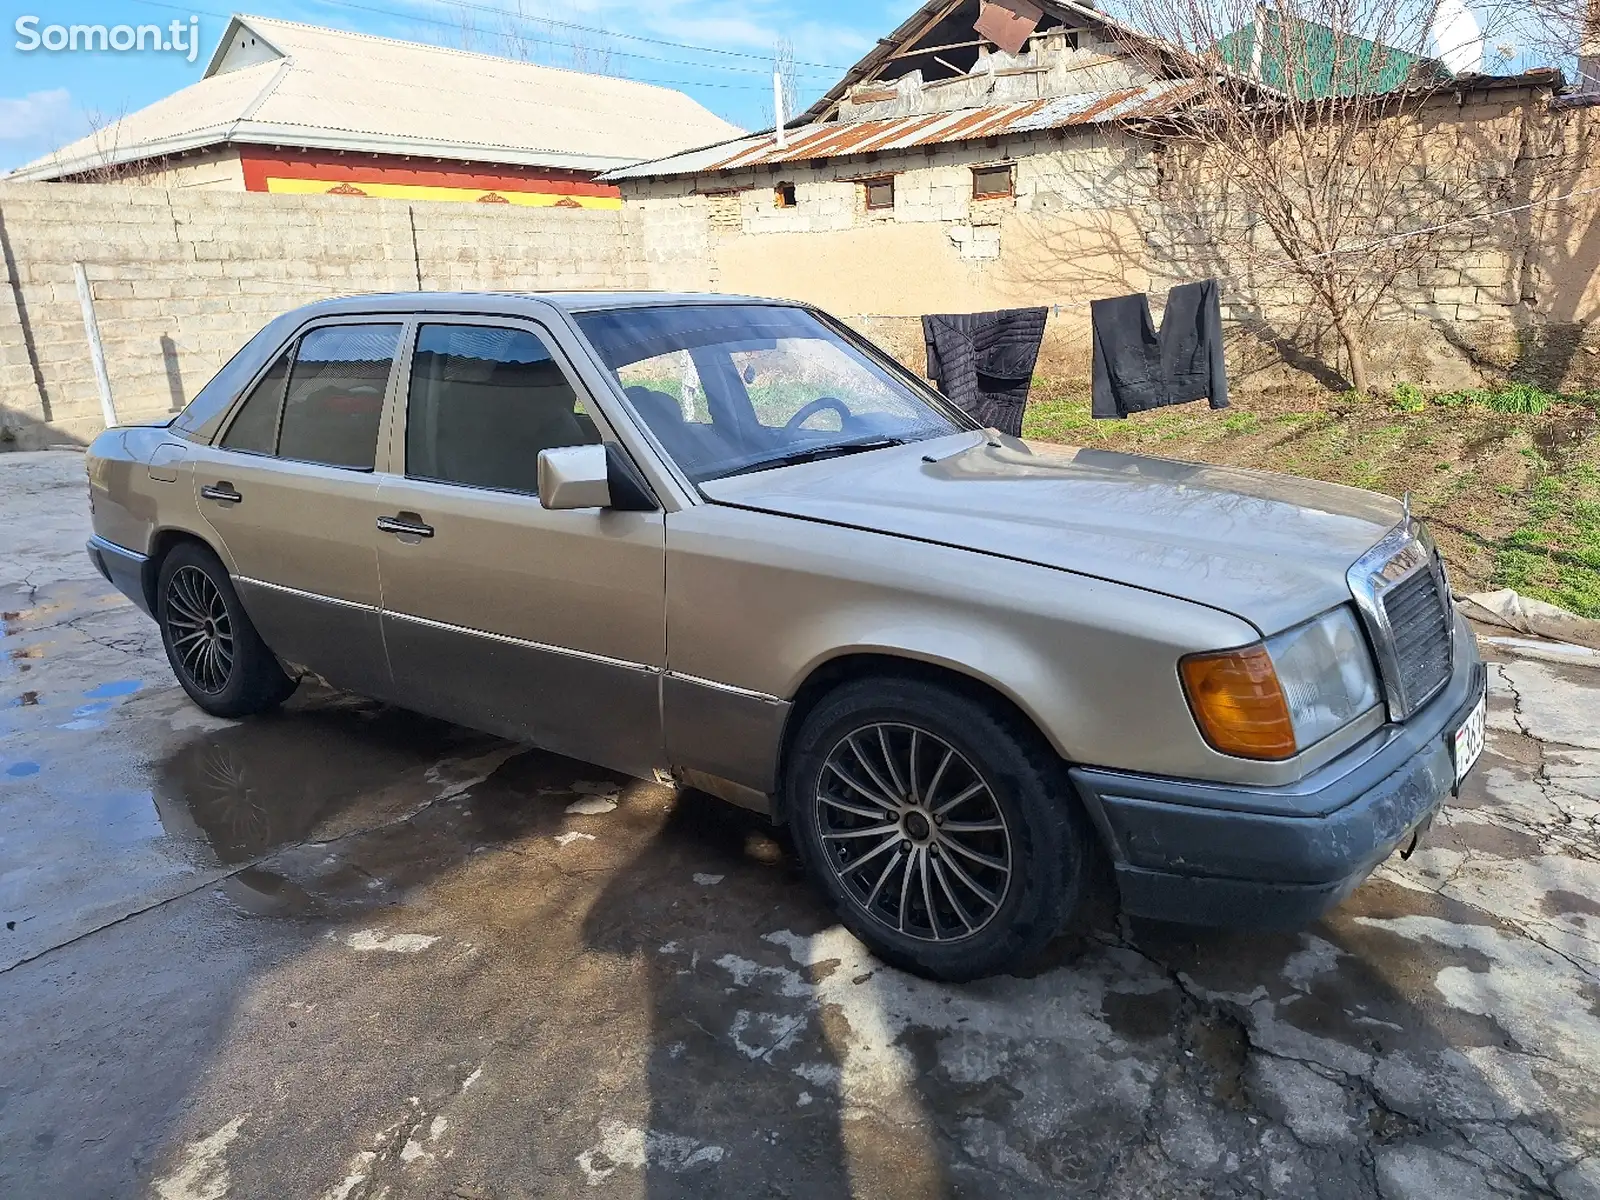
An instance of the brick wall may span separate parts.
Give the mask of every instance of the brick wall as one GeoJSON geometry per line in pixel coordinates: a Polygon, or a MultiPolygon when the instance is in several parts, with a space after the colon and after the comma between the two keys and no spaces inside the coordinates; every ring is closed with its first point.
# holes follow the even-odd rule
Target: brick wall
{"type": "Polygon", "coordinates": [[[468,206],[95,185],[0,184],[0,220],[10,252],[0,299],[0,436],[14,446],[88,440],[102,425],[74,279],[73,262],[83,262],[92,290],[119,419],[150,419],[181,407],[240,345],[274,315],[316,299],[356,293],[415,289],[510,290],[640,287],[647,281],[621,212],[496,207],[486,212],[468,206]]]}

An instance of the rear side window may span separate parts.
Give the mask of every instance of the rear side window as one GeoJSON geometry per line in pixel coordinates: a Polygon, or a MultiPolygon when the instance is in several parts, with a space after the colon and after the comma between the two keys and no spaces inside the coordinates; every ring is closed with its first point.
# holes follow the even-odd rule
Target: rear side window
{"type": "Polygon", "coordinates": [[[279,416],[289,367],[290,351],[285,351],[273,364],[247,397],[220,443],[224,448],[272,456],[276,450],[279,416]]]}
{"type": "Polygon", "coordinates": [[[280,457],[364,470],[374,468],[377,438],[387,382],[399,340],[400,324],[326,326],[311,330],[301,338],[290,373],[277,450],[280,457]]]}
{"type": "Polygon", "coordinates": [[[537,493],[537,464],[540,450],[600,442],[596,426],[583,409],[577,393],[543,340],[532,331],[507,327],[442,324],[421,326],[412,360],[406,424],[406,474],[411,477],[530,494],[537,493]]]}

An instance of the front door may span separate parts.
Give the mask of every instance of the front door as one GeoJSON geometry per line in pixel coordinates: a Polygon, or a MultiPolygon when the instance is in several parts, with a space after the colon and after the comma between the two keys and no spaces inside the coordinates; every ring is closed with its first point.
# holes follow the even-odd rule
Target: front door
{"type": "Polygon", "coordinates": [[[401,704],[643,777],[663,763],[659,689],[665,658],[665,527],[661,512],[546,511],[537,499],[537,461],[540,450],[602,441],[605,426],[551,333],[536,323],[425,316],[415,331],[390,450],[392,473],[384,477],[378,493],[385,529],[378,541],[384,632],[401,704]]]}
{"type": "Polygon", "coordinates": [[[389,379],[404,327],[401,323],[345,320],[308,328],[261,377],[214,446],[197,451],[194,477],[200,510],[216,532],[244,606],[267,645],[283,660],[315,671],[339,687],[367,695],[389,697],[392,685],[380,627],[377,557],[378,481],[374,471],[389,379]]]}

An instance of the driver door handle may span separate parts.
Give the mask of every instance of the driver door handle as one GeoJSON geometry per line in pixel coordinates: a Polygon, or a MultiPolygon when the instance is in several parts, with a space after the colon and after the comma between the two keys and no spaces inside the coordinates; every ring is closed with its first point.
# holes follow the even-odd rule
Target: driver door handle
{"type": "Polygon", "coordinates": [[[404,536],[408,535],[421,538],[430,538],[434,536],[434,528],[422,521],[419,515],[414,513],[401,513],[394,516],[379,516],[376,523],[378,529],[383,532],[404,536]]]}

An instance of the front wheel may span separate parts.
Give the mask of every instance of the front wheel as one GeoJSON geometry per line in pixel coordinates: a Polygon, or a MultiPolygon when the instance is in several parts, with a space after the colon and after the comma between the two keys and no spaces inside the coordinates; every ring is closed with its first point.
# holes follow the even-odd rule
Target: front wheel
{"type": "Polygon", "coordinates": [[[843,924],[887,962],[925,976],[957,982],[1003,971],[1039,952],[1079,908],[1088,856],[1086,829],[1058,760],[1036,733],[1003,708],[960,691],[915,679],[884,678],[851,682],[825,697],[805,719],[792,750],[786,786],[795,843],[808,869],[843,924]]]}
{"type": "Polygon", "coordinates": [[[293,692],[297,682],[287,675],[250,622],[220,560],[207,548],[191,542],[177,546],[164,560],[159,574],[155,609],[169,663],[182,687],[199,707],[216,717],[242,717],[277,706],[293,692]]]}

